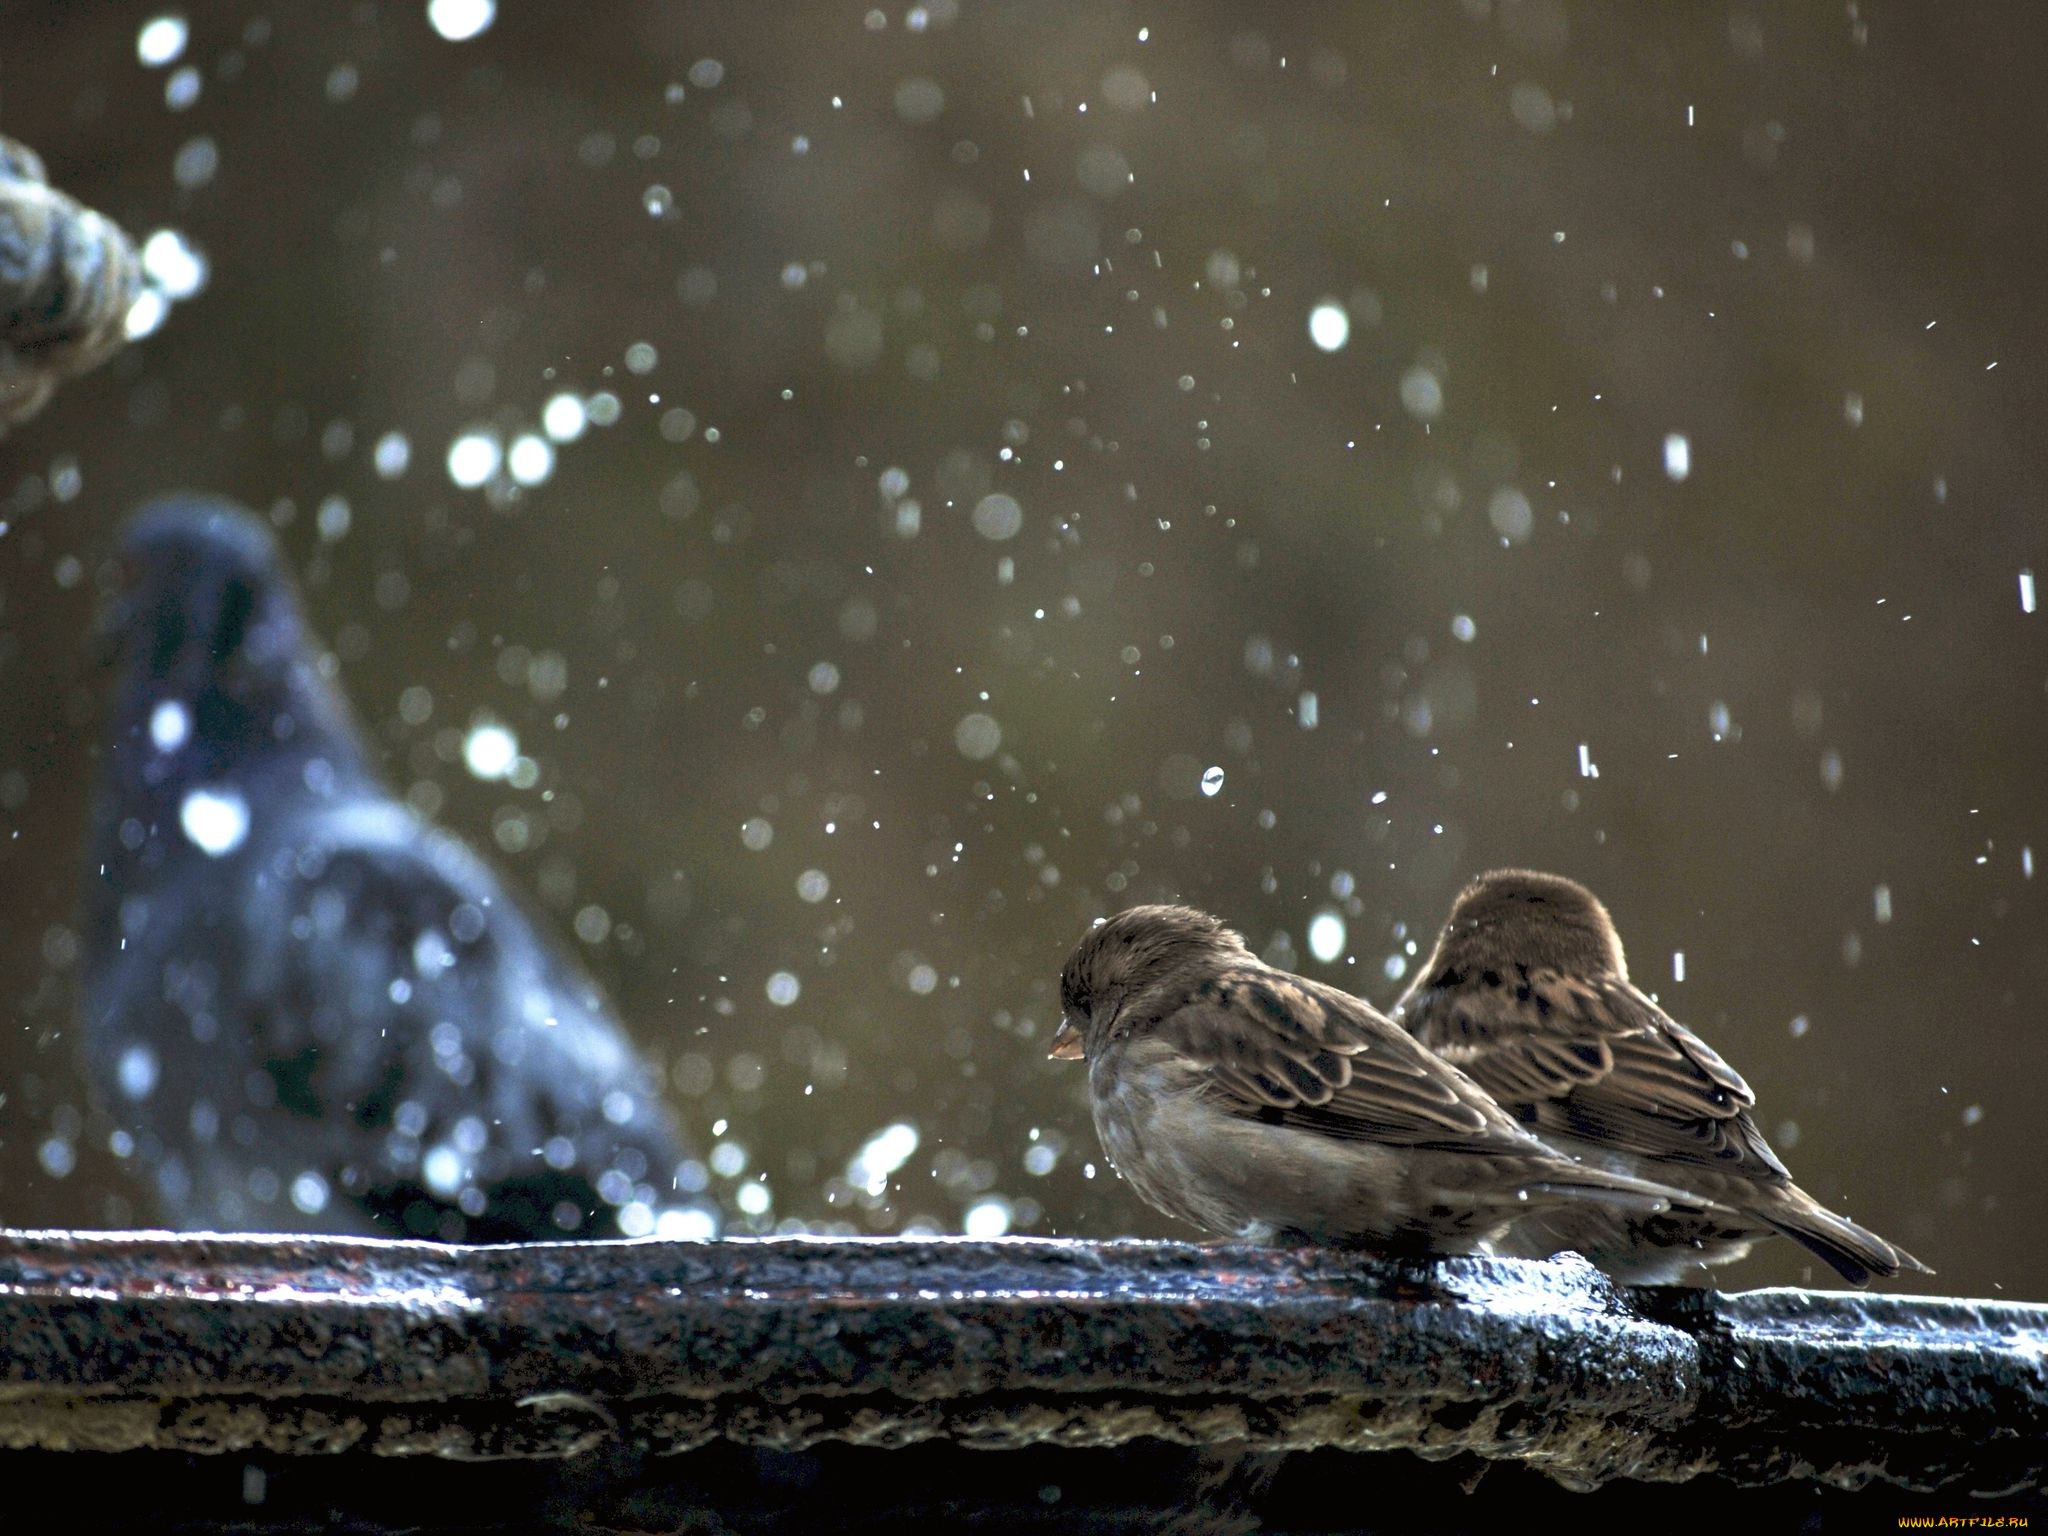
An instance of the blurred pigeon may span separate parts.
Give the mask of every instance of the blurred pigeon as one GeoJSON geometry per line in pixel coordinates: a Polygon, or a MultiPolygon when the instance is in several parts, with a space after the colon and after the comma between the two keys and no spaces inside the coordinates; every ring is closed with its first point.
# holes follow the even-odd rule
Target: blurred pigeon
{"type": "Polygon", "coordinates": [[[173,1228],[416,1235],[463,1242],[617,1235],[649,1231],[686,1155],[652,1080],[590,982],[521,913],[492,871],[458,840],[424,823],[382,785],[344,700],[326,678],[279,549],[261,520],[217,498],[173,494],[144,509],[122,543],[132,580],[110,615],[118,669],[92,832],[81,1006],[86,1064],[104,1104],[135,1139],[134,1166],[149,1181],[161,1219],[173,1228]]]}
{"type": "Polygon", "coordinates": [[[1590,1165],[1670,1184],[1718,1204],[1704,1214],[1675,1210],[1646,1217],[1610,1208],[1531,1212],[1510,1230],[1498,1251],[1532,1255],[1570,1247],[1630,1283],[1667,1283],[1706,1266],[1741,1259],[1756,1241],[1777,1233],[1795,1240],[1855,1284],[1927,1266],[1890,1242],[1827,1209],[1796,1185],[1755,1124],[1751,1087],[1715,1051],[1630,982],[1621,942],[1606,910],[1590,890],[1564,877],[1524,869],[1485,873],[1460,893],[1431,957],[1398,1003],[1394,1015],[1421,1043],[1477,1081],[1538,1137],[1590,1165]]]}

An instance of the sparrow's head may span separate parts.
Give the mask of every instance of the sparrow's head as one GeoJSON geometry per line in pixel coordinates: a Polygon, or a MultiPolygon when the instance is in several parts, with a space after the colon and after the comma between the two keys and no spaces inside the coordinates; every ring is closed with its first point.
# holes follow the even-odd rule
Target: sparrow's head
{"type": "Polygon", "coordinates": [[[1188,907],[1156,905],[1131,908],[1097,924],[1078,944],[1063,968],[1061,983],[1062,1020],[1048,1054],[1058,1059],[1082,1059],[1096,1055],[1125,1003],[1189,960],[1240,960],[1250,958],[1240,936],[1211,915],[1188,907]]]}
{"type": "Polygon", "coordinates": [[[1497,870],[1479,876],[1460,893],[1423,977],[1433,979],[1447,969],[1524,966],[1551,969],[1578,976],[1627,978],[1623,947],[1606,909],[1588,888],[1562,876],[1527,870],[1497,870]]]}
{"type": "Polygon", "coordinates": [[[293,581],[268,525],[230,502],[200,494],[176,493],[151,502],[128,526],[118,549],[126,580],[103,614],[102,627],[119,671],[113,725],[117,750],[138,749],[149,782],[234,775],[236,765],[287,743],[333,758],[352,758],[354,748],[328,740],[346,714],[330,686],[318,674],[293,581]]]}

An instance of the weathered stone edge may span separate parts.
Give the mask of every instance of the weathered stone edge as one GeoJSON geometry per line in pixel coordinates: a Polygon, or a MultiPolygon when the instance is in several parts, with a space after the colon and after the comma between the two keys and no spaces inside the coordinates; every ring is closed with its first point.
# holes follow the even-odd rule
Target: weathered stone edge
{"type": "Polygon", "coordinates": [[[1321,1251],[1135,1242],[783,1239],[706,1244],[596,1243],[469,1248],[359,1240],[0,1231],[0,1448],[568,1456],[615,1437],[673,1453],[718,1437],[787,1448],[829,1439],[879,1446],[935,1438],[982,1446],[1115,1444],[1147,1436],[1207,1446],[1398,1448],[1522,1460],[1582,1487],[1617,1477],[1678,1481],[1708,1470],[1755,1483],[1798,1479],[2000,1491],[2040,1485],[2048,1455],[2048,1307],[1815,1292],[1623,1291],[1578,1262],[1459,1260],[1422,1268],[1321,1251]]]}

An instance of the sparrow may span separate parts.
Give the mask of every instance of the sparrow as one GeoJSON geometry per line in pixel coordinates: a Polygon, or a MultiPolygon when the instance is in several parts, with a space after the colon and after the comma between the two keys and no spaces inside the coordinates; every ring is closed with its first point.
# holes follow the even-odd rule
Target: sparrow
{"type": "Polygon", "coordinates": [[[1589,1164],[1678,1187],[1712,1202],[1715,1209],[1697,1214],[1675,1209],[1651,1215],[1585,1205],[1531,1213],[1509,1229],[1500,1251],[1527,1256],[1571,1248],[1627,1283],[1669,1283],[1699,1266],[1735,1261],[1774,1232],[1797,1241],[1855,1285],[1926,1266],[1890,1242],[1826,1209],[1796,1185],[1752,1119],[1752,1088],[1714,1050],[1630,982],[1620,939],[1607,911],[1588,889],[1559,875],[1504,869],[1482,875],[1459,895],[1432,955],[1394,1007],[1394,1016],[1416,1040],[1480,1085],[1537,1137],[1589,1164]]]}
{"type": "Polygon", "coordinates": [[[1106,1155],[1147,1204],[1214,1233],[1254,1241],[1333,1244],[1407,1258],[1486,1251],[1491,1240],[1526,1214],[1592,1204],[1648,1218],[1688,1198],[1654,1182],[1579,1164],[1525,1132],[1474,1082],[1421,1047],[1370,1005],[1338,989],[1277,970],[1261,961],[1216,917],[1184,906],[1141,906],[1116,914],[1082,937],[1061,975],[1062,1021],[1051,1042],[1051,1058],[1086,1060],[1093,1117],[1106,1155]]]}
{"type": "Polygon", "coordinates": [[[221,499],[181,493],[154,502],[127,530],[120,552],[131,579],[103,619],[115,673],[92,822],[82,929],[80,1026],[87,1077],[123,1133],[161,1221],[173,1228],[407,1235],[478,1241],[619,1235],[625,1206],[665,1207],[686,1151],[649,1074],[589,979],[544,936],[481,858],[388,793],[344,699],[327,677],[278,545],[266,523],[221,499]]]}

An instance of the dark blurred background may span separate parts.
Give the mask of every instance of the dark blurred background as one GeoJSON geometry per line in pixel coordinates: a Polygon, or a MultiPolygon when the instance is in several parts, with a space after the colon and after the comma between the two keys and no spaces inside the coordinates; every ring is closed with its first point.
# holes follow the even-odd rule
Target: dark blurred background
{"type": "MultiPolygon", "coordinates": [[[[1268,957],[1389,1002],[1469,873],[1512,861],[1590,881],[1620,921],[1638,979],[1725,1051],[1759,1089],[1762,1123],[1807,1189],[1934,1264],[1924,1290],[2044,1297],[2041,999],[2048,990],[2048,613],[2024,612],[2029,570],[2048,578],[2041,469],[2048,405],[2042,7],[1473,0],[1345,8],[1082,4],[501,4],[476,37],[448,41],[420,3],[195,6],[175,59],[138,57],[157,6],[18,3],[0,12],[0,129],[41,151],[54,181],[142,235],[175,228],[208,260],[208,287],[0,446],[0,997],[0,1222],[120,1226],[138,1215],[73,1058],[75,904],[104,680],[88,636],[119,521],[153,491],[203,486],[267,511],[296,559],[345,684],[410,799],[484,847],[609,987],[711,1165],[730,1229],[1166,1234],[1100,1164],[1079,1071],[1044,1061],[1061,959],[1095,915],[1174,896],[1223,913],[1268,957]]],[[[1831,1280],[1781,1243],[1724,1275],[1729,1285],[1831,1280]]]]}

